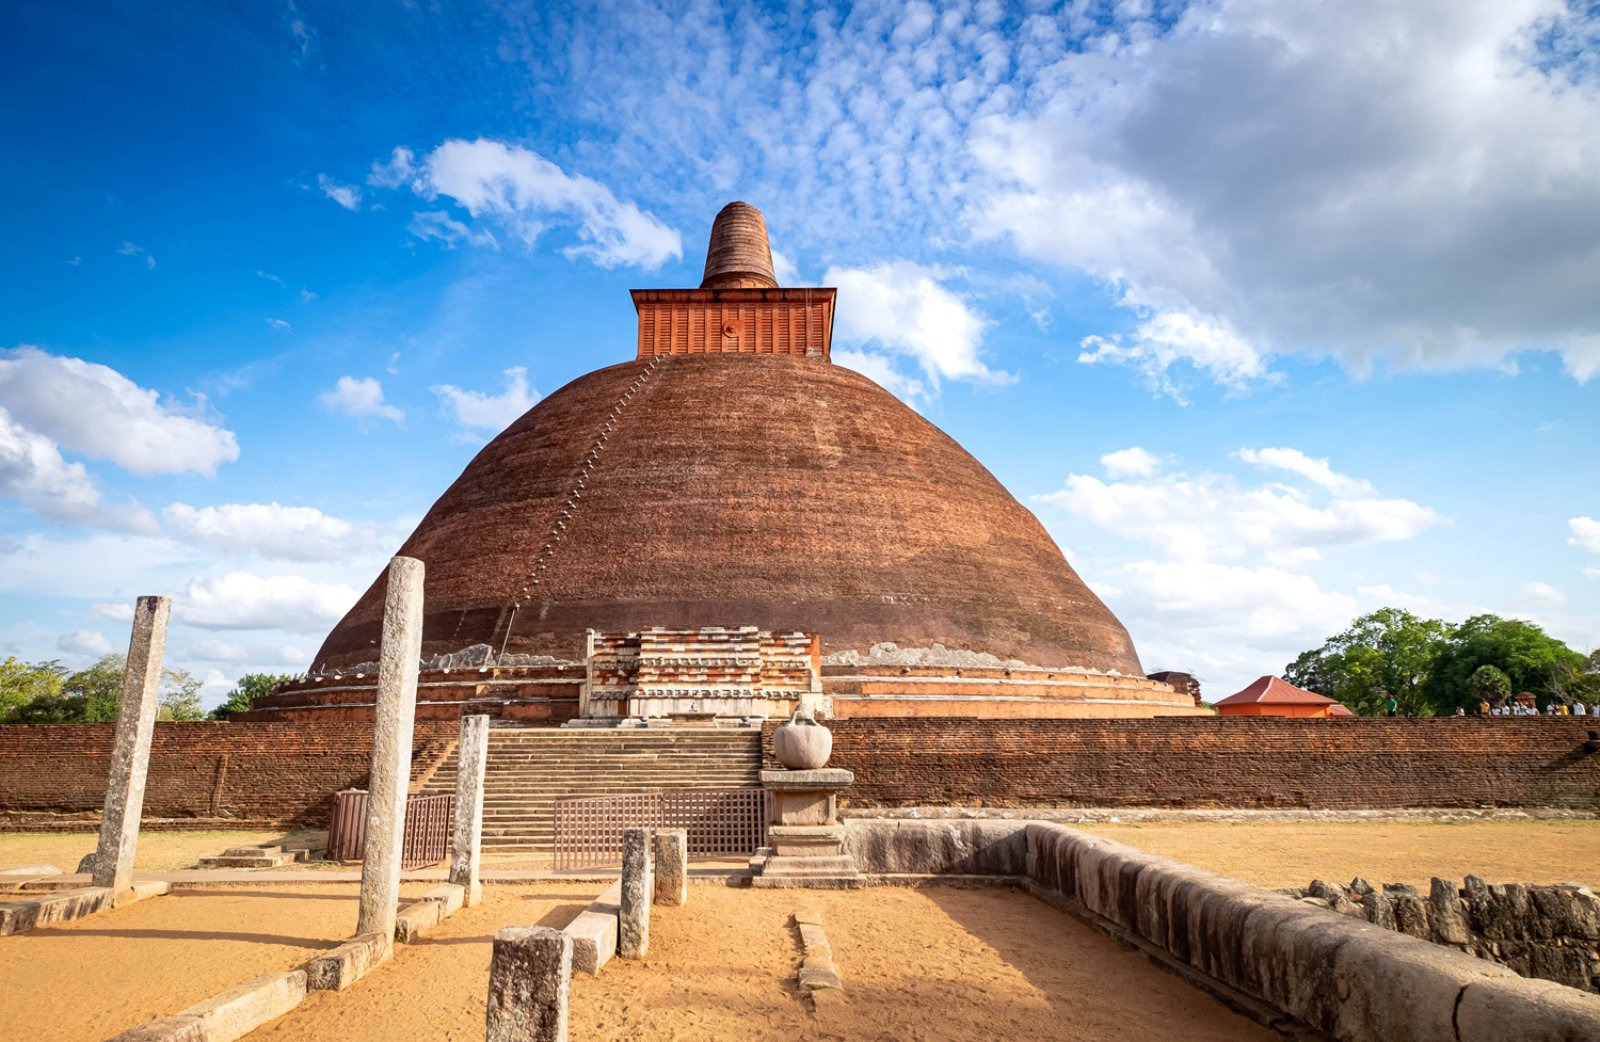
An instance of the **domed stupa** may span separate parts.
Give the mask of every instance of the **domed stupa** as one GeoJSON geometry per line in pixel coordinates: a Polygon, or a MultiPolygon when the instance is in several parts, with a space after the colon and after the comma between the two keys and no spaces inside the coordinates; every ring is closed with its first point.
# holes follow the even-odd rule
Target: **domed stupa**
{"type": "MultiPolygon", "coordinates": [[[[1037,519],[955,441],[869,378],[830,361],[835,289],[778,287],[761,211],[736,201],[716,215],[700,288],[632,291],[639,324],[635,359],[584,375],[539,402],[481,450],[396,552],[426,563],[421,716],[485,711],[514,720],[560,722],[601,705],[595,662],[655,663],[640,639],[706,684],[706,668],[760,673],[774,656],[811,673],[808,698],[833,716],[1143,716],[1197,711],[1192,697],[1146,678],[1125,628],[1074,571],[1037,519]]],[[[256,702],[254,719],[369,716],[386,581],[381,574],[323,642],[308,677],[256,702]]],[[[694,715],[682,698],[666,703],[661,715],[694,715]]],[[[786,692],[759,715],[778,715],[796,696],[786,692]]]]}

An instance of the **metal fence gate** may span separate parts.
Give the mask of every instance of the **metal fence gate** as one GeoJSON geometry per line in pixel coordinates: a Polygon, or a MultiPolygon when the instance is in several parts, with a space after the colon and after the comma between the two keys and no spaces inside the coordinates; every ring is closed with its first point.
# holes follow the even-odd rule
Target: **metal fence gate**
{"type": "MultiPolygon", "coordinates": [[[[453,794],[412,794],[408,798],[404,829],[402,867],[407,870],[433,865],[448,857],[454,800],[453,794]]],[[[330,819],[326,857],[336,861],[354,861],[363,859],[369,793],[363,790],[344,790],[335,794],[330,819]]]]}
{"type": "Polygon", "coordinates": [[[764,788],[708,790],[671,790],[662,792],[556,800],[554,832],[554,868],[561,870],[620,864],[623,829],[634,827],[687,829],[689,856],[735,856],[751,854],[764,845],[770,817],[770,800],[764,788]]]}

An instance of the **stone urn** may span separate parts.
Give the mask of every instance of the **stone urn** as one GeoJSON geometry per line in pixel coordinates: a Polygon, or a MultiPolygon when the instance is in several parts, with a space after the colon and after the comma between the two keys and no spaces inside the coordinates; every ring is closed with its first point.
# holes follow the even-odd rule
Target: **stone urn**
{"type": "Polygon", "coordinates": [[[796,708],[789,721],[777,727],[773,733],[773,746],[776,757],[785,768],[792,770],[815,770],[823,767],[831,756],[832,742],[831,732],[816,721],[809,707],[796,708]]]}

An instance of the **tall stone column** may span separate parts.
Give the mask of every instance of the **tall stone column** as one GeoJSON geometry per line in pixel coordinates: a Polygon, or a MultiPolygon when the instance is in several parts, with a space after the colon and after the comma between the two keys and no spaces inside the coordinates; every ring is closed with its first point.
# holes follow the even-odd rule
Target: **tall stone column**
{"type": "Polygon", "coordinates": [[[469,908],[481,902],[480,861],[485,779],[490,718],[486,715],[463,716],[458,747],[458,761],[449,881],[465,888],[465,903],[469,908]]]}
{"type": "Polygon", "coordinates": [[[160,679],[171,603],[168,597],[142,596],[137,600],[124,677],[106,795],[92,881],[95,886],[111,888],[115,894],[131,887],[155,719],[158,711],[160,679]]]}
{"type": "Polygon", "coordinates": [[[392,945],[397,913],[414,728],[414,719],[423,619],[424,564],[420,560],[396,556],[389,567],[378,672],[375,719],[357,934],[377,933],[392,945]]]}

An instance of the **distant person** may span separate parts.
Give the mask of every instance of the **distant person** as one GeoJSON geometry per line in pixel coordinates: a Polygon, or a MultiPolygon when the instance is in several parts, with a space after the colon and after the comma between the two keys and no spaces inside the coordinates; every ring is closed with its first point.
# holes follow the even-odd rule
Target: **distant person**
{"type": "Polygon", "coordinates": [[[1397,699],[1391,696],[1385,703],[1385,714],[1389,717],[1397,717],[1399,704],[1397,699]]]}
{"type": "Polygon", "coordinates": [[[1485,700],[1479,702],[1479,716],[1489,716],[1491,712],[1491,708],[1489,702],[1485,700]]]}
{"type": "Polygon", "coordinates": [[[1466,715],[1465,708],[1458,706],[1455,711],[1454,715],[1458,717],[1465,717],[1466,715]]]}

